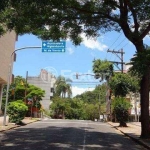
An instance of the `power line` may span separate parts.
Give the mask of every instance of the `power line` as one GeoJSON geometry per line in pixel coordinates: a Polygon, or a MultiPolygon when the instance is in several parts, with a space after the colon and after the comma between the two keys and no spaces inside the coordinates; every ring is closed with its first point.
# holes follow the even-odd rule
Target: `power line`
{"type": "Polygon", "coordinates": [[[122,34],[121,32],[120,34],[114,42],[109,48],[110,49],[116,42],[122,34]]]}
{"type": "Polygon", "coordinates": [[[114,49],[116,49],[116,47],[117,47],[123,43],[126,39],[125,37],[114,49]]]}
{"type": "Polygon", "coordinates": [[[127,42],[122,48],[126,47],[128,44],[127,42]]]}
{"type": "MultiPolygon", "coordinates": [[[[122,34],[121,32],[119,35],[114,42],[113,42],[109,48],[109,49],[115,44],[122,34]]],[[[107,53],[108,53],[107,51],[105,58],[106,60],[107,57],[107,53]]]]}

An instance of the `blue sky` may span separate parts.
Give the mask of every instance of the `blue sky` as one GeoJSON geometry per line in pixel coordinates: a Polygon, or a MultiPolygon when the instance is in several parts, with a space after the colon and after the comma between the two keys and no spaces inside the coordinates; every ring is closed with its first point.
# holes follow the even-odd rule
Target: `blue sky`
{"type": "MultiPolygon", "coordinates": [[[[53,74],[59,75],[61,74],[72,79],[74,82],[72,83],[73,89],[75,92],[74,94],[80,93],[86,90],[89,90],[96,86],[95,85],[100,83],[96,79],[96,81],[90,76],[80,76],[78,80],[75,79],[75,75],[76,73],[83,74],[91,73],[92,75],[92,62],[94,59],[106,59],[112,61],[120,61],[117,57],[117,56],[111,53],[107,53],[107,49],[114,50],[120,50],[122,47],[125,53],[124,58],[124,62],[129,62],[130,58],[135,54],[135,49],[133,45],[124,37],[123,33],[111,32],[108,33],[103,35],[101,35],[97,40],[87,39],[83,34],[82,36],[84,40],[84,41],[80,46],[76,46],[72,45],[71,41],[67,40],[66,43],[66,52],[64,53],[54,53],[46,52],[48,53],[43,53],[41,49],[28,49],[22,50],[17,52],[17,59],[15,63],[14,62],[13,72],[14,76],[19,75],[25,77],[26,73],[27,70],[30,77],[31,76],[38,76],[40,72],[41,69],[46,69],[50,71],[51,70],[55,72],[57,72],[53,74]],[[86,83],[90,81],[95,82],[92,84],[86,83]],[[75,82],[80,82],[81,80],[81,83],[77,83],[75,82]]],[[[24,35],[18,37],[18,41],[16,43],[16,49],[23,47],[30,46],[41,46],[42,44],[42,40],[37,38],[36,36],[30,35],[24,35]]],[[[149,42],[149,38],[145,38],[145,42],[147,43],[149,42]]]]}

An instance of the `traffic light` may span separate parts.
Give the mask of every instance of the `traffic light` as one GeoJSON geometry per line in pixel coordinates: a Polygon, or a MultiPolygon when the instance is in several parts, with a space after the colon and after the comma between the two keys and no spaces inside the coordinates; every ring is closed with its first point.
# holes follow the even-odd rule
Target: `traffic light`
{"type": "Polygon", "coordinates": [[[95,74],[94,78],[95,76],[95,79],[99,79],[100,77],[100,75],[99,74],[95,74]]]}

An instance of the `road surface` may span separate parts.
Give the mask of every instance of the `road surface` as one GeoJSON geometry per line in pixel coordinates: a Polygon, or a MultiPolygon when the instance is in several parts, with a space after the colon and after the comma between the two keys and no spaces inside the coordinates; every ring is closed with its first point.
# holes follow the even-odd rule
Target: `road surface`
{"type": "Polygon", "coordinates": [[[130,138],[126,137],[118,131],[111,126],[106,123],[98,122],[87,121],[67,120],[43,120],[34,123],[11,130],[2,133],[1,131],[0,136],[0,150],[129,150],[145,150],[145,148],[144,148],[133,141],[130,138]]]}

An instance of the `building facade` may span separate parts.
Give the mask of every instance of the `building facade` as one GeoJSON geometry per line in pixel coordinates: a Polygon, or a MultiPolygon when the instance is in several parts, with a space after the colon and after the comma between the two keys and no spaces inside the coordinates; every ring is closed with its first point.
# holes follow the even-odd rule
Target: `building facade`
{"type": "Polygon", "coordinates": [[[11,55],[15,49],[15,43],[17,39],[16,33],[13,30],[12,32],[8,32],[4,35],[0,37],[0,110],[1,112],[2,97],[3,85],[7,84],[8,73],[9,69],[9,65],[11,62],[10,57],[11,59],[11,55]]]}
{"type": "Polygon", "coordinates": [[[29,76],[27,77],[27,81],[28,83],[36,86],[40,88],[45,91],[45,95],[42,99],[41,103],[44,109],[48,110],[49,108],[49,106],[51,102],[51,98],[53,95],[54,88],[56,79],[56,77],[49,72],[43,69],[42,68],[39,76],[29,76]]]}

